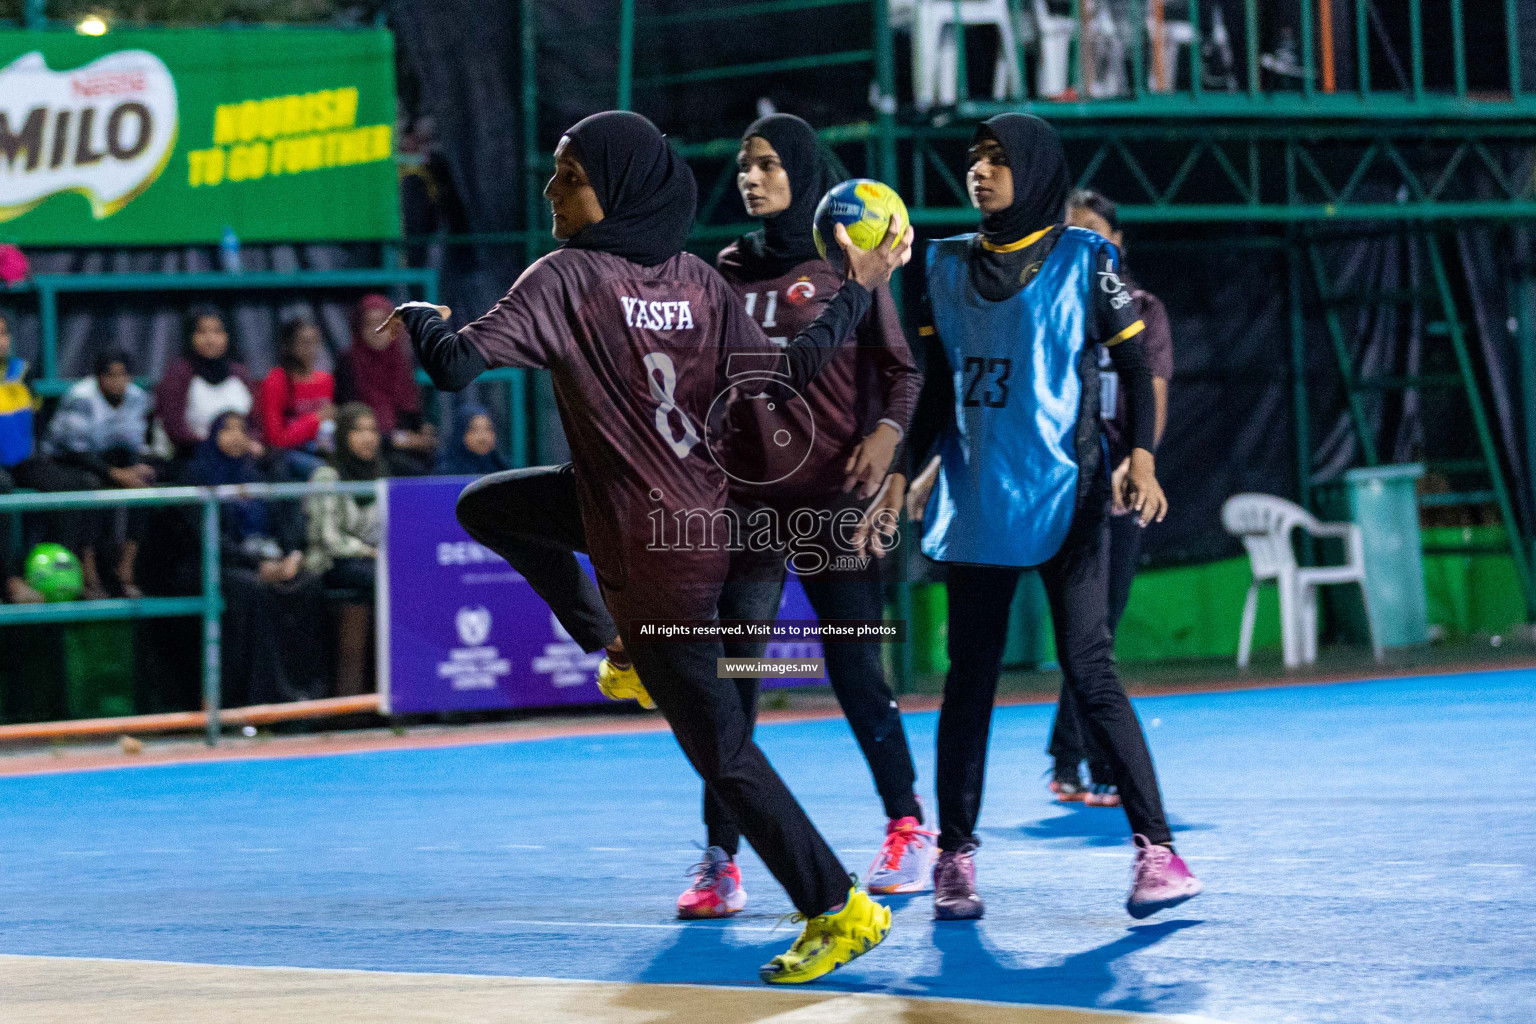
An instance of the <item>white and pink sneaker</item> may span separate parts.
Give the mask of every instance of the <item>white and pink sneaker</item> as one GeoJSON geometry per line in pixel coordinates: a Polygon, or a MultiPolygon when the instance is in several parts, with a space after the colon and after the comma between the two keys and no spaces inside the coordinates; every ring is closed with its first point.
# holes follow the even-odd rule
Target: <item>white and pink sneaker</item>
{"type": "Polygon", "coordinates": [[[712,846],[705,850],[703,861],[691,867],[689,873],[695,876],[695,882],[677,899],[677,916],[682,919],[707,919],[727,917],[739,913],[746,905],[747,897],[741,882],[740,872],[732,857],[719,847],[712,846]]]}
{"type": "Polygon", "coordinates": [[[918,818],[909,816],[888,821],[886,836],[879,853],[870,867],[867,878],[867,891],[871,894],[893,894],[923,891],[931,885],[933,869],[938,858],[937,833],[925,828],[918,818]]]}
{"type": "Polygon", "coordinates": [[[1168,847],[1151,843],[1145,836],[1138,834],[1132,838],[1137,850],[1133,868],[1132,886],[1125,908],[1133,918],[1142,919],[1162,910],[1174,907],[1199,894],[1203,888],[1201,882],[1193,876],[1183,859],[1168,847]]]}

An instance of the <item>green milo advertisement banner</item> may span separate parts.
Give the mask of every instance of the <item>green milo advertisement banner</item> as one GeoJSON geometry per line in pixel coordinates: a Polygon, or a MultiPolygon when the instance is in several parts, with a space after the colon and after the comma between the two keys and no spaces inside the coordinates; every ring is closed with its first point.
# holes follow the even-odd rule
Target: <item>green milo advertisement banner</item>
{"type": "Polygon", "coordinates": [[[227,226],[247,242],[384,239],[400,236],[397,171],[393,157],[395,105],[393,39],[387,31],[249,30],[122,31],[94,38],[58,32],[0,32],[0,240],[35,246],[210,243],[219,241],[227,226]]]}

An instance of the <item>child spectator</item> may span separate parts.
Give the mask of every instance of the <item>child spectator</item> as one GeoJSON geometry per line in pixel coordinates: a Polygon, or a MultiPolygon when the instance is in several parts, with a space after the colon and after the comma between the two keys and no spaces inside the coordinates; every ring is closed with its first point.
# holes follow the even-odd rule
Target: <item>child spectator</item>
{"type": "Polygon", "coordinates": [[[284,466],[293,479],[307,479],[323,462],[319,451],[329,446],[335,418],[335,384],[332,375],[315,367],[323,341],[319,328],[306,317],[284,322],[281,329],[279,363],[262,382],[258,401],[262,431],[268,445],[285,451],[284,466]]]}
{"type": "MultiPolygon", "coordinates": [[[[377,506],[371,497],[318,493],[306,499],[309,547],[305,561],[311,571],[323,577],[327,587],[359,592],[369,603],[354,601],[342,605],[338,633],[337,694],[344,696],[364,693],[364,679],[381,524],[377,506]]],[[[380,434],[372,411],[363,403],[348,403],[337,412],[336,445],[330,462],[317,468],[311,478],[314,483],[376,480],[388,474],[382,456],[380,434]]]]}
{"type": "Polygon", "coordinates": [[[394,301],[378,293],[364,296],[353,309],[351,345],[341,361],[337,392],[340,402],[359,401],[370,408],[383,441],[388,463],[400,475],[421,475],[429,472],[437,445],[435,430],[421,417],[421,390],[415,379],[413,360],[406,347],[403,325],[396,321],[382,333],[377,329],[389,319],[394,307],[394,301]]]}
{"type": "Polygon", "coordinates": [[[467,401],[459,404],[455,412],[451,434],[443,445],[435,471],[440,475],[482,476],[511,469],[508,459],[497,449],[497,437],[494,424],[486,408],[477,403],[467,401]]]}
{"type": "Polygon", "coordinates": [[[191,308],[183,320],[183,352],[165,369],[155,393],[157,414],[180,459],[189,458],[200,442],[208,438],[210,426],[216,417],[229,410],[246,417],[252,409],[254,392],[244,366],[235,359],[223,318],[215,308],[203,305],[191,308]]]}
{"type": "MultiPolygon", "coordinates": [[[[131,378],[127,353],[111,349],[97,357],[93,375],[76,383],[65,395],[48,427],[43,448],[57,468],[84,471],[73,483],[51,472],[55,486],[37,487],[42,490],[150,487],[159,475],[146,456],[149,397],[131,378]]],[[[115,542],[118,547],[116,579],[124,597],[142,596],[134,581],[134,569],[143,517],[121,511],[86,514],[86,520],[95,524],[79,551],[86,596],[96,598],[105,596],[97,566],[96,541],[115,542]]]]}
{"type": "MultiPolygon", "coordinates": [[[[252,499],[221,503],[221,587],[225,603],[222,631],[222,671],[228,704],[258,704],[316,698],[325,693],[318,629],[322,593],[318,578],[303,568],[297,538],[280,539],[277,519],[266,501],[252,499]]],[[[209,425],[209,436],[198,444],[183,476],[186,483],[209,486],[265,482],[256,461],[261,446],[249,436],[244,415],[225,411],[209,425]]]]}
{"type": "MultiPolygon", "coordinates": [[[[9,320],[0,313],[0,494],[7,494],[14,488],[13,470],[33,455],[33,398],[27,383],[28,363],[13,354],[9,320]]],[[[14,603],[39,603],[43,597],[25,582],[22,573],[23,544],[16,542],[15,518],[11,516],[0,516],[0,579],[4,580],[4,599],[14,603]]]]}

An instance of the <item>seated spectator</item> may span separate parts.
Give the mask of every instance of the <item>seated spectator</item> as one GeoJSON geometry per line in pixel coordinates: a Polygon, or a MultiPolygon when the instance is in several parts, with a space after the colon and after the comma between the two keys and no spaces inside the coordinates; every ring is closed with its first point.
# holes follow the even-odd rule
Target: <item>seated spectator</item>
{"type": "MultiPolygon", "coordinates": [[[[8,319],[0,313],[0,494],[10,493],[14,489],[13,470],[33,455],[33,399],[28,383],[28,363],[12,353],[12,341],[8,319]]],[[[39,603],[43,597],[25,582],[23,575],[24,544],[20,542],[14,516],[0,516],[0,577],[4,582],[3,599],[13,603],[39,603]]]]}
{"type": "MultiPolygon", "coordinates": [[[[323,594],[318,577],[303,568],[297,538],[279,538],[278,520],[267,501],[253,499],[221,503],[221,588],[225,603],[222,631],[222,668],[226,699],[230,705],[255,704],[318,698],[326,692],[319,632],[323,594]]],[[[244,415],[230,411],[216,416],[186,467],[183,478],[187,484],[211,486],[264,482],[256,459],[262,447],[249,436],[244,415]]]]}
{"type": "Polygon", "coordinates": [[[332,375],[315,367],[324,341],[318,327],[305,317],[286,321],[281,327],[279,363],[264,379],[259,389],[258,406],[262,433],[268,445],[284,452],[282,464],[291,479],[307,479],[324,462],[320,452],[330,446],[335,417],[334,395],[335,385],[332,375]]]}
{"type": "Polygon", "coordinates": [[[217,310],[210,306],[195,306],[187,312],[183,324],[183,346],[181,354],[167,366],[156,389],[156,413],[180,460],[189,458],[199,443],[209,437],[210,426],[216,417],[229,410],[247,417],[252,409],[254,392],[244,367],[235,359],[224,322],[217,310]]]}
{"type": "Polygon", "coordinates": [[[377,329],[388,320],[396,304],[386,296],[371,293],[358,302],[353,312],[351,344],[340,363],[337,390],[339,402],[359,401],[371,409],[383,441],[386,460],[396,475],[422,475],[429,472],[437,445],[435,429],[421,419],[421,387],[416,383],[413,360],[408,350],[403,325],[397,321],[381,334],[377,329]]]}
{"type": "MultiPolygon", "coordinates": [[[[97,357],[94,373],[68,389],[48,427],[43,447],[52,464],[41,478],[25,484],[41,491],[150,487],[160,474],[146,454],[149,401],[147,393],[132,381],[127,353],[111,349],[97,357]]],[[[86,513],[87,535],[79,548],[85,596],[96,599],[106,595],[97,566],[97,546],[104,543],[117,546],[116,579],[123,597],[142,596],[134,581],[134,569],[144,517],[123,510],[86,513]]]]}
{"type": "MultiPolygon", "coordinates": [[[[327,587],[355,591],[371,602],[375,584],[377,548],[382,531],[377,505],[371,497],[319,493],[306,499],[309,543],[305,563],[312,572],[323,577],[327,587]]],[[[373,413],[362,403],[348,403],[337,412],[336,443],[330,462],[319,467],[310,478],[314,483],[375,480],[387,475],[379,433],[373,413]]],[[[337,694],[344,696],[363,693],[369,634],[372,618],[372,604],[355,601],[342,606],[338,632],[337,694]]]]}
{"type": "Polygon", "coordinates": [[[508,459],[497,449],[497,436],[494,424],[486,408],[478,403],[465,401],[455,409],[452,432],[443,445],[435,471],[440,475],[465,475],[482,476],[511,469],[508,459]]]}

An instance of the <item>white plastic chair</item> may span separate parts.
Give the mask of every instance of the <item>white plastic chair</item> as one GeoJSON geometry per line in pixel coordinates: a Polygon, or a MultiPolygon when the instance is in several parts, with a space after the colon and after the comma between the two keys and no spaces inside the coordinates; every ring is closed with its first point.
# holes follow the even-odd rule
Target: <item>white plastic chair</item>
{"type": "Polygon", "coordinates": [[[1079,31],[1078,19],[1068,16],[1051,14],[1047,0],[1033,0],[1033,14],[1039,51],[1036,80],[1036,96],[1040,98],[1053,98],[1066,92],[1069,87],[1069,68],[1071,43],[1079,31]]]}
{"type": "MultiPolygon", "coordinates": [[[[1359,584],[1363,601],[1369,601],[1366,591],[1363,536],[1359,527],[1351,523],[1323,523],[1297,504],[1266,494],[1249,493],[1232,496],[1222,507],[1222,522],[1227,531],[1241,539],[1249,555],[1253,577],[1244,605],[1237,663],[1241,669],[1249,666],[1259,586],[1273,579],[1279,588],[1282,645],[1285,667],[1292,668],[1316,662],[1318,637],[1317,588],[1330,585],[1359,584]],[[1298,526],[1314,537],[1335,537],[1345,540],[1347,561],[1342,566],[1298,567],[1292,543],[1292,533],[1298,526]]],[[[1371,626],[1372,653],[1379,662],[1383,652],[1371,626]]],[[[1367,623],[1371,619],[1367,602],[1367,623]]]]}
{"type": "Polygon", "coordinates": [[[927,110],[936,104],[947,105],[957,102],[956,34],[968,25],[994,25],[999,33],[999,44],[994,66],[992,95],[994,100],[1023,98],[1023,87],[1018,62],[1018,44],[1008,0],[961,0],[959,7],[960,24],[956,25],[956,5],[954,0],[892,0],[888,8],[892,26],[910,28],[914,101],[919,110],[927,110]]]}
{"type": "Polygon", "coordinates": [[[1125,95],[1127,91],[1127,43],[1110,9],[1109,0],[1099,0],[1087,28],[1087,41],[1084,47],[1084,58],[1088,64],[1089,70],[1085,77],[1088,95],[1093,98],[1105,98],[1125,95]],[[1091,52],[1092,60],[1086,60],[1091,52]]]}

